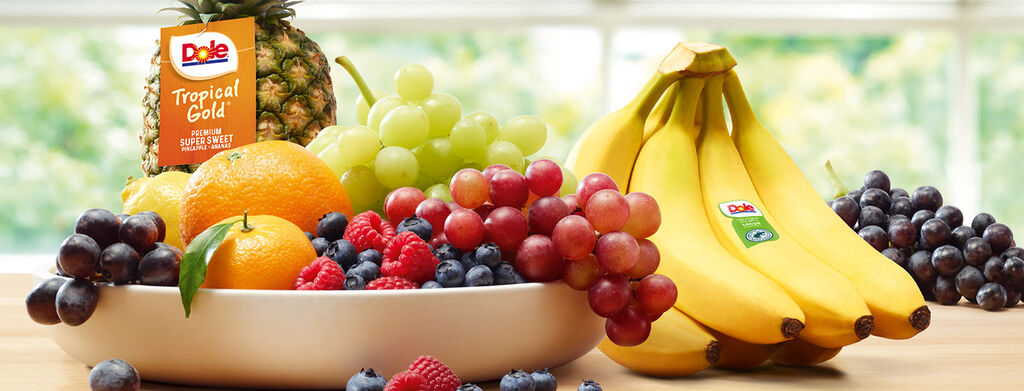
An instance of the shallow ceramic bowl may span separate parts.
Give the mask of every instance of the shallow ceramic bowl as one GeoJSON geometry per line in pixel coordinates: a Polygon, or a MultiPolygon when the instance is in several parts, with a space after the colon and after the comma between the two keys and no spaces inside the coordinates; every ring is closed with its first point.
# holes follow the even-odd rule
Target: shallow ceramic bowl
{"type": "MultiPolygon", "coordinates": [[[[561,282],[470,288],[392,291],[313,291],[202,290],[195,296],[191,318],[185,318],[177,288],[167,287],[101,285],[99,307],[85,324],[75,327],[64,325],[46,326],[53,340],[68,354],[89,366],[110,358],[121,358],[133,364],[145,380],[205,386],[272,388],[344,388],[349,377],[363,368],[372,367],[388,377],[403,370],[419,355],[434,355],[453,369],[465,383],[498,379],[511,368],[537,369],[558,367],[576,359],[593,349],[604,336],[603,321],[591,312],[584,293],[573,290],[561,282]]],[[[50,268],[42,267],[33,276],[37,283],[53,276],[50,268]]]]}

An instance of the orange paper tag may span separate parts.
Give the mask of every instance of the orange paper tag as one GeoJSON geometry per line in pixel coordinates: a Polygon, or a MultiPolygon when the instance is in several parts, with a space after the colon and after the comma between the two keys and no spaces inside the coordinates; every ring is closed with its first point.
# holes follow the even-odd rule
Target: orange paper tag
{"type": "Polygon", "coordinates": [[[220,151],[255,142],[256,119],[254,38],[255,32],[253,17],[208,23],[161,28],[160,133],[158,159],[159,166],[202,163],[220,151]]]}

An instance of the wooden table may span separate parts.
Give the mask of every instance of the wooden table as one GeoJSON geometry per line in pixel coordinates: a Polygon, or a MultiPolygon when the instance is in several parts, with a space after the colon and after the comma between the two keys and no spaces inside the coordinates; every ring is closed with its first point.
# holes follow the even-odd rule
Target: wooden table
{"type": "MultiPolygon", "coordinates": [[[[639,376],[614,363],[596,349],[572,364],[553,370],[560,383],[559,390],[575,390],[582,378],[594,378],[607,390],[625,390],[726,389],[733,390],[756,389],[860,389],[867,390],[890,389],[1024,389],[1024,307],[1018,307],[990,314],[964,302],[955,307],[933,306],[932,327],[912,340],[900,341],[872,338],[847,348],[835,359],[816,367],[800,369],[766,365],[752,371],[738,372],[710,369],[686,378],[667,380],[639,376]]],[[[33,323],[25,312],[24,299],[32,284],[28,274],[0,274],[0,390],[87,390],[89,369],[63,352],[48,337],[43,328],[33,323]]],[[[143,390],[184,390],[193,388],[145,382],[143,390]]],[[[483,384],[484,390],[498,390],[497,383],[483,384]]]]}

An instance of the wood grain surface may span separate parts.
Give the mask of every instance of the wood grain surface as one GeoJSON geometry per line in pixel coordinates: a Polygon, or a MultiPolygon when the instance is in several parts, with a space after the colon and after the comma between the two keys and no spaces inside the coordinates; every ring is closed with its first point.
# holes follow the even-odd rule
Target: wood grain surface
{"type": "MultiPolygon", "coordinates": [[[[1024,389],[1024,307],[1020,306],[993,313],[983,311],[963,301],[959,306],[947,307],[932,303],[932,327],[911,340],[897,341],[873,337],[845,349],[834,359],[817,367],[805,368],[789,368],[766,364],[752,371],[738,372],[710,369],[687,378],[673,379],[656,379],[637,375],[616,364],[596,349],[577,361],[553,371],[559,382],[559,390],[575,390],[582,378],[594,378],[608,391],[698,390],[845,389],[873,390],[888,389],[913,390],[977,389],[992,390],[1024,389]]],[[[26,314],[24,300],[32,285],[29,274],[0,274],[0,390],[88,390],[88,368],[64,353],[47,337],[44,327],[33,323],[26,314]]],[[[196,388],[145,382],[142,390],[188,390],[196,388]]],[[[486,390],[498,390],[497,382],[481,385],[486,390]]]]}

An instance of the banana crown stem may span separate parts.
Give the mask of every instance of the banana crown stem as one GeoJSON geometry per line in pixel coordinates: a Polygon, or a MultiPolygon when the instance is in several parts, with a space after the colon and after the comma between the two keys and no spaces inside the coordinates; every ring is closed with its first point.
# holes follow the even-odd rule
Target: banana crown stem
{"type": "Polygon", "coordinates": [[[713,132],[725,131],[727,136],[728,129],[725,118],[722,100],[723,76],[716,76],[708,79],[701,96],[701,101],[702,107],[700,132],[698,140],[708,137],[713,132]]]}
{"type": "Polygon", "coordinates": [[[653,109],[668,87],[678,80],[680,76],[675,74],[670,74],[656,73],[646,84],[640,91],[636,97],[626,106],[638,117],[645,118],[650,115],[653,109]]]}
{"type": "Polygon", "coordinates": [[[677,83],[680,85],[666,127],[673,127],[687,132],[695,137],[695,118],[700,95],[706,83],[706,79],[699,77],[684,77],[677,83]]]}
{"type": "Polygon", "coordinates": [[[734,128],[741,128],[740,124],[749,123],[758,123],[758,120],[746,96],[741,83],[735,70],[730,70],[725,74],[725,78],[723,86],[725,100],[729,108],[731,120],[734,128]]]}

